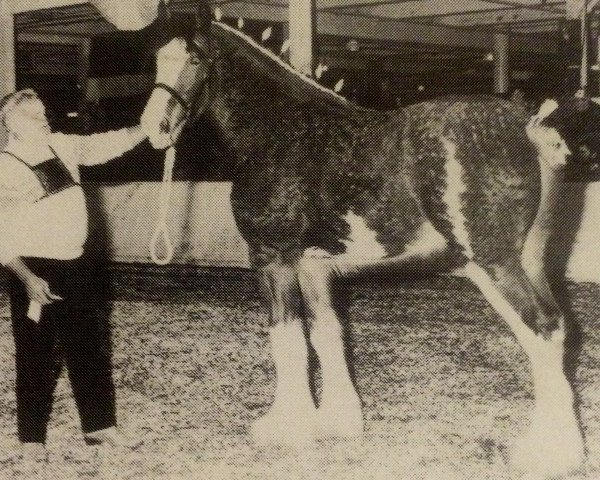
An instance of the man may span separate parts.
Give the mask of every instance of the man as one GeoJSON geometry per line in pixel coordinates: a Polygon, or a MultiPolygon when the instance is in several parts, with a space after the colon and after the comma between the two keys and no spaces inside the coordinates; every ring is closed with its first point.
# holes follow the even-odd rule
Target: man
{"type": "Polygon", "coordinates": [[[99,325],[97,303],[94,299],[94,272],[87,267],[82,255],[87,235],[87,213],[83,191],[80,185],[79,166],[104,163],[131,149],[146,137],[139,126],[122,130],[86,136],[68,135],[51,132],[43,104],[34,90],[23,90],[5,97],[0,104],[0,120],[8,132],[8,144],[0,156],[0,262],[9,270],[9,290],[13,331],[16,348],[16,384],[18,437],[23,447],[23,459],[45,459],[46,431],[52,404],[53,393],[63,357],[66,363],[86,443],[119,446],[131,446],[131,440],[124,438],[116,428],[115,395],[111,375],[111,361],[106,349],[108,331],[99,325]]]}

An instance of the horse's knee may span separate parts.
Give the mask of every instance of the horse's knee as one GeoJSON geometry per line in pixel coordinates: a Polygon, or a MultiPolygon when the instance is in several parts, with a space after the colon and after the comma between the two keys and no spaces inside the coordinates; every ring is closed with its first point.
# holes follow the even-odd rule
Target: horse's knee
{"type": "Polygon", "coordinates": [[[304,258],[304,257],[299,260],[297,269],[298,273],[298,281],[303,294],[308,301],[316,302],[323,299],[325,295],[329,294],[331,283],[331,269],[326,259],[304,258]]]}
{"type": "Polygon", "coordinates": [[[296,271],[291,265],[271,264],[261,269],[259,282],[261,297],[264,304],[270,311],[270,324],[273,325],[283,322],[287,322],[296,320],[302,317],[302,295],[296,271]]]}
{"type": "Polygon", "coordinates": [[[332,300],[333,290],[332,286],[334,275],[329,260],[308,258],[304,258],[299,262],[298,269],[298,277],[312,332],[318,335],[323,332],[323,328],[337,328],[337,314],[332,300]]]}
{"type": "Polygon", "coordinates": [[[488,265],[484,268],[472,263],[466,266],[467,275],[474,281],[491,304],[506,320],[518,337],[528,338],[532,335],[541,335],[546,338],[550,337],[558,330],[562,329],[564,325],[562,312],[555,303],[543,301],[541,297],[522,268],[516,264],[509,267],[505,265],[488,265]]]}
{"type": "Polygon", "coordinates": [[[316,258],[308,257],[301,257],[298,262],[298,273],[301,284],[303,281],[312,281],[312,280],[323,276],[326,271],[326,267],[327,259],[316,258]]]}

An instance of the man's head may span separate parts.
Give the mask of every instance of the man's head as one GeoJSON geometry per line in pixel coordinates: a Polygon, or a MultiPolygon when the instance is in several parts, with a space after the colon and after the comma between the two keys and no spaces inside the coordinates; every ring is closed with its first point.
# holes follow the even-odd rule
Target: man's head
{"type": "Polygon", "coordinates": [[[44,140],[51,131],[46,115],[45,107],[35,91],[29,89],[18,91],[3,98],[0,102],[0,122],[7,130],[9,135],[19,140],[34,142],[44,140]]]}

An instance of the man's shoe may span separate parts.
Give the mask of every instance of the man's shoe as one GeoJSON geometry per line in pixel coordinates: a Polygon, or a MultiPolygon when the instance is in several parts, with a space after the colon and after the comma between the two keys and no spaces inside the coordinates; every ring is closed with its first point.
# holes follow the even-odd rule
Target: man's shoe
{"type": "Polygon", "coordinates": [[[33,443],[27,442],[21,444],[21,456],[20,460],[16,466],[15,473],[16,479],[39,480],[45,479],[48,467],[48,456],[44,443],[33,443]]]}
{"type": "Polygon", "coordinates": [[[106,429],[87,433],[84,434],[84,440],[87,445],[99,445],[129,449],[135,449],[143,444],[143,440],[136,438],[131,438],[124,435],[115,427],[111,427],[106,429]]]}

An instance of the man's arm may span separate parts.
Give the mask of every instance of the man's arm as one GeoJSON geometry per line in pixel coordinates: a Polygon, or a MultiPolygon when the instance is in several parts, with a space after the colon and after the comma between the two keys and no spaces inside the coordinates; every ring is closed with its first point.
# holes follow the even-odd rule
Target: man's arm
{"type": "Polygon", "coordinates": [[[126,129],[131,139],[132,145],[135,146],[142,142],[144,140],[145,140],[147,136],[144,132],[141,125],[137,125],[133,127],[130,127],[126,129]]]}
{"type": "Polygon", "coordinates": [[[113,131],[88,135],[74,135],[54,134],[53,137],[58,147],[58,154],[61,155],[61,150],[66,153],[70,158],[64,159],[76,164],[89,166],[102,164],[119,157],[136,146],[146,138],[140,125],[135,126],[113,131]]]}

